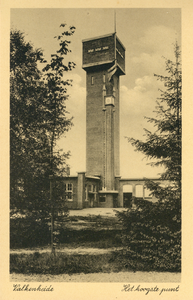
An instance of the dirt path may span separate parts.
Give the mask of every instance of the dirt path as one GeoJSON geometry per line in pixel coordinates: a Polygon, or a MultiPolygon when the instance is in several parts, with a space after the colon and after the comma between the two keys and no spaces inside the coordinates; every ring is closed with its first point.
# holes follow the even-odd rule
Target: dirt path
{"type": "MultiPolygon", "coordinates": [[[[95,255],[106,254],[112,252],[116,250],[120,250],[122,248],[116,248],[118,247],[104,249],[96,248],[90,248],[78,247],[76,248],[69,248],[57,249],[56,252],[63,253],[69,255],[79,254],[82,255],[88,254],[89,255],[95,255]]],[[[13,250],[13,248],[10,252],[10,254],[32,254],[36,252],[43,253],[48,253],[51,251],[49,246],[49,248],[45,248],[41,249],[40,248],[28,249],[17,249],[13,250]]]]}
{"type": "Polygon", "coordinates": [[[156,272],[119,272],[117,273],[96,273],[84,274],[84,273],[69,275],[67,274],[55,275],[28,274],[30,275],[23,274],[18,274],[14,273],[10,275],[10,281],[13,282],[121,282],[125,283],[138,282],[180,282],[181,280],[181,273],[176,273],[162,272],[164,273],[156,272]]]}

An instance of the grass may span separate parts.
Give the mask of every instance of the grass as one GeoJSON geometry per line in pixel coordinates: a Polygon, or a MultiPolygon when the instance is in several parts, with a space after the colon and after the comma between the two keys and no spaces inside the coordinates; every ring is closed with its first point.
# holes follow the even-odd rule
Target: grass
{"type": "Polygon", "coordinates": [[[70,243],[61,243],[57,245],[57,249],[70,248],[76,248],[80,247],[85,248],[94,248],[105,249],[117,247],[121,247],[122,245],[121,241],[118,241],[118,237],[106,237],[108,238],[96,241],[77,241],[79,242],[74,241],[70,243]],[[115,241],[116,238],[118,242],[115,241]]]}
{"type": "Polygon", "coordinates": [[[94,255],[66,255],[62,253],[57,253],[55,255],[48,253],[42,253],[36,252],[33,254],[11,254],[10,259],[10,273],[37,274],[50,274],[54,275],[61,274],[65,274],[86,273],[84,274],[93,273],[104,272],[106,273],[123,271],[123,266],[121,266],[119,262],[112,254],[94,255]]]}
{"type": "Polygon", "coordinates": [[[105,273],[120,272],[129,271],[133,272],[140,271],[145,272],[143,271],[172,272],[180,272],[176,270],[174,271],[164,269],[160,269],[155,266],[151,266],[147,263],[143,263],[139,260],[134,260],[123,255],[122,255],[121,251],[117,251],[108,254],[94,255],[87,255],[89,254],[81,255],[77,254],[69,255],[63,253],[57,252],[55,255],[50,253],[42,253],[36,252],[32,254],[10,254],[10,273],[35,274],[47,274],[54,275],[65,274],[69,274],[69,275],[82,273],[86,274],[93,273],[105,273]]]}

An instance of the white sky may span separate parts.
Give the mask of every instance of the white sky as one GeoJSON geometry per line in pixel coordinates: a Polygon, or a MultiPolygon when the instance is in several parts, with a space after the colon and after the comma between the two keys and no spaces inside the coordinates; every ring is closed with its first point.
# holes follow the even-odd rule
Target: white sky
{"type": "MultiPolygon", "coordinates": [[[[133,147],[129,145],[125,136],[143,139],[143,128],[151,129],[150,125],[144,118],[144,116],[151,116],[156,104],[156,99],[159,95],[158,88],[163,88],[154,76],[154,73],[163,75],[165,71],[165,63],[163,56],[170,59],[174,59],[173,50],[176,39],[180,45],[181,29],[180,9],[135,9],[125,8],[123,9],[116,9],[116,22],[117,34],[120,39],[126,48],[126,76],[121,76],[120,85],[120,105],[121,109],[120,116],[120,144],[121,176],[130,178],[137,177],[155,177],[160,171],[160,169],[147,166],[147,161],[141,153],[135,152],[133,147]]],[[[20,30],[25,33],[26,40],[31,41],[35,48],[43,48],[45,56],[49,61],[50,54],[55,52],[58,48],[57,43],[53,37],[61,32],[59,27],[61,23],[65,23],[76,26],[76,31],[72,39],[72,43],[70,47],[72,51],[71,55],[67,57],[67,61],[71,60],[75,62],[77,66],[73,71],[67,74],[69,79],[73,78],[73,87],[69,89],[70,98],[67,103],[67,108],[74,119],[72,128],[60,142],[58,145],[66,151],[71,150],[71,157],[69,161],[71,168],[71,174],[76,174],[77,171],[85,171],[86,143],[86,122],[85,118],[86,114],[86,74],[82,67],[82,39],[90,38],[114,32],[114,10],[109,8],[105,9],[75,9],[11,9],[11,27],[20,30]]]]}

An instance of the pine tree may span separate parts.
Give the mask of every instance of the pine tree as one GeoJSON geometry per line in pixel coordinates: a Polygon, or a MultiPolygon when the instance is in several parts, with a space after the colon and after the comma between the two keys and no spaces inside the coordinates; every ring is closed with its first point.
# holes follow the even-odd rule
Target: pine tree
{"type": "Polygon", "coordinates": [[[146,180],[146,185],[156,197],[158,201],[154,203],[146,200],[135,200],[136,206],[122,212],[117,213],[118,217],[123,224],[122,239],[125,248],[122,254],[122,261],[126,260],[125,264],[136,270],[161,271],[181,271],[181,100],[182,76],[179,45],[176,42],[175,49],[175,63],[170,60],[166,60],[166,69],[168,76],[155,75],[157,79],[163,81],[165,89],[160,90],[160,96],[157,100],[156,113],[156,118],[147,118],[148,122],[152,123],[156,129],[153,133],[145,129],[146,141],[130,138],[128,139],[131,144],[135,146],[137,151],[142,151],[148,158],[156,160],[150,164],[153,166],[164,166],[165,170],[160,177],[160,184],[150,180],[146,180]],[[163,181],[168,181],[168,185],[162,185],[163,181]]]}
{"type": "Polygon", "coordinates": [[[158,80],[162,81],[165,89],[160,90],[160,96],[157,100],[157,104],[155,112],[156,114],[156,118],[146,118],[149,122],[153,124],[156,129],[153,133],[145,129],[145,135],[146,139],[144,142],[137,139],[129,138],[129,142],[136,147],[136,150],[144,153],[149,159],[155,159],[155,161],[149,164],[153,166],[164,166],[164,172],[160,175],[160,180],[166,180],[170,182],[166,187],[158,183],[148,180],[146,182],[147,187],[152,191],[152,194],[156,196],[159,201],[169,203],[179,209],[180,214],[181,192],[181,117],[182,105],[181,101],[182,95],[181,88],[182,90],[182,76],[180,56],[180,51],[177,42],[175,45],[175,62],[166,59],[166,70],[168,74],[167,76],[157,75],[155,74],[158,80]]]}

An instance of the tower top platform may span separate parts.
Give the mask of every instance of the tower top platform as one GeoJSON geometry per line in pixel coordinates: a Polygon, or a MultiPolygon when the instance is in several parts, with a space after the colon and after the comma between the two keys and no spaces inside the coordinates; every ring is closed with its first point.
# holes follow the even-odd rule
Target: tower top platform
{"type": "Polygon", "coordinates": [[[115,33],[105,35],[101,36],[82,40],[83,48],[83,63],[82,68],[87,71],[95,69],[99,67],[101,68],[104,67],[108,66],[108,68],[116,64],[117,68],[119,72],[119,75],[124,75],[125,73],[125,48],[115,33]]]}

